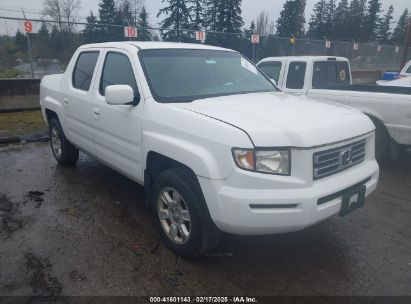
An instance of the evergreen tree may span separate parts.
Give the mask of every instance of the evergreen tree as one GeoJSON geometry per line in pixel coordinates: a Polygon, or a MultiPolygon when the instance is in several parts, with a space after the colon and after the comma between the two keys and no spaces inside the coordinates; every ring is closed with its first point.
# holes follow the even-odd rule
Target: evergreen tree
{"type": "Polygon", "coordinates": [[[368,7],[367,12],[365,17],[364,28],[365,33],[364,31],[365,36],[368,41],[376,41],[377,35],[377,29],[380,22],[380,18],[379,14],[381,13],[381,4],[380,0],[369,0],[368,3],[368,7]]]}
{"type": "Polygon", "coordinates": [[[207,35],[207,43],[220,46],[228,47],[236,50],[241,51],[243,47],[243,30],[242,28],[244,24],[241,14],[241,6],[242,0],[218,0],[214,2],[216,12],[215,21],[213,27],[210,29],[219,33],[207,35]],[[220,34],[222,33],[233,33],[231,34],[220,34]]]}
{"type": "Polygon", "coordinates": [[[346,41],[350,39],[347,29],[349,10],[348,0],[341,0],[338,5],[335,12],[333,24],[334,24],[332,33],[330,39],[332,39],[346,41]]]}
{"type": "Polygon", "coordinates": [[[113,27],[111,31],[115,31],[115,34],[116,40],[127,40],[131,39],[124,36],[124,27],[128,26],[131,26],[135,27],[133,13],[130,2],[131,1],[128,0],[120,2],[115,11],[115,24],[118,25],[122,25],[123,27],[113,27]]]}
{"type": "Polygon", "coordinates": [[[244,24],[241,14],[242,13],[241,6],[242,0],[220,0],[218,4],[218,8],[216,16],[217,22],[216,27],[215,25],[215,30],[221,32],[225,32],[238,33],[242,31],[242,27],[244,24]]]}
{"type": "Polygon", "coordinates": [[[20,30],[17,30],[17,32],[15,36],[15,44],[17,48],[18,51],[24,54],[26,54],[27,50],[27,41],[25,35],[20,32],[20,30]]]}
{"type": "Polygon", "coordinates": [[[304,14],[305,10],[306,2],[305,0],[287,0],[284,5],[279,18],[277,21],[277,34],[282,37],[290,37],[291,34],[297,37],[304,35],[304,31],[305,19],[304,14]]]}
{"type": "Polygon", "coordinates": [[[349,7],[348,12],[348,16],[346,22],[346,30],[350,39],[354,39],[356,41],[362,41],[366,40],[366,36],[364,32],[364,26],[365,28],[364,22],[366,14],[366,0],[352,0],[349,7]]]}
{"type": "Polygon", "coordinates": [[[404,43],[405,37],[407,30],[409,19],[409,14],[408,9],[405,9],[403,13],[400,17],[396,26],[393,32],[392,38],[392,42],[397,43],[395,44],[401,45],[404,43]]]}
{"type": "Polygon", "coordinates": [[[325,21],[326,29],[324,35],[324,36],[328,38],[332,36],[334,31],[334,22],[336,11],[336,0],[328,0],[328,1],[326,4],[326,8],[325,21]]]}
{"type": "Polygon", "coordinates": [[[127,26],[137,26],[134,22],[133,12],[129,1],[123,1],[117,8],[115,11],[115,24],[127,26]]]}
{"type": "Polygon", "coordinates": [[[204,12],[205,12],[204,17],[204,26],[208,29],[214,30],[216,25],[217,7],[218,9],[219,3],[223,0],[204,0],[205,7],[204,12]]]}
{"type": "Polygon", "coordinates": [[[87,23],[84,29],[83,30],[84,39],[86,43],[90,43],[99,42],[100,33],[97,23],[98,25],[98,20],[96,16],[94,15],[92,11],[90,11],[90,14],[86,17],[86,21],[87,23]]]}
{"type": "Polygon", "coordinates": [[[137,40],[144,41],[149,41],[153,40],[152,36],[148,28],[149,26],[148,17],[148,13],[145,7],[146,6],[143,6],[139,15],[138,26],[138,35],[137,40]]]}
{"type": "Polygon", "coordinates": [[[164,15],[168,16],[160,22],[160,31],[162,38],[166,41],[170,41],[183,42],[192,40],[192,35],[188,32],[180,30],[183,29],[188,29],[190,24],[191,18],[191,13],[187,0],[162,0],[163,4],[165,1],[168,5],[158,11],[157,17],[164,15]]]}
{"type": "MultiPolygon", "coordinates": [[[[249,58],[252,58],[252,52],[253,50],[251,40],[251,36],[257,32],[256,25],[255,21],[252,21],[249,29],[245,28],[243,30],[243,44],[241,52],[244,55],[249,58]]],[[[257,58],[259,57],[257,56],[256,56],[257,58]]]]}
{"type": "Polygon", "coordinates": [[[193,23],[191,28],[195,30],[203,30],[205,26],[204,19],[204,11],[205,1],[203,0],[191,0],[192,2],[192,7],[191,9],[193,13],[193,23]]]}
{"type": "Polygon", "coordinates": [[[114,25],[116,22],[116,11],[115,4],[114,0],[102,0],[99,4],[99,23],[103,25],[100,28],[101,37],[102,41],[112,41],[116,40],[117,29],[109,25],[114,25]]]}
{"type": "Polygon", "coordinates": [[[394,10],[393,5],[390,5],[389,9],[381,20],[376,31],[377,33],[376,37],[379,43],[384,44],[385,44],[389,43],[392,34],[391,33],[391,22],[393,18],[393,12],[394,10]]]}
{"type": "Polygon", "coordinates": [[[64,51],[63,36],[62,32],[60,32],[58,25],[54,24],[51,31],[50,36],[50,42],[49,46],[51,50],[51,53],[56,55],[57,59],[61,59],[60,60],[64,58],[64,51]]]}
{"type": "Polygon", "coordinates": [[[41,26],[38,33],[38,52],[37,56],[41,58],[45,58],[49,57],[50,54],[48,46],[50,41],[50,37],[48,29],[46,24],[43,22],[41,25],[41,26]]]}
{"type": "Polygon", "coordinates": [[[322,37],[326,36],[327,32],[327,13],[326,0],[319,0],[321,1],[317,2],[314,8],[309,24],[309,28],[307,33],[308,37],[315,39],[322,39],[322,37]]]}

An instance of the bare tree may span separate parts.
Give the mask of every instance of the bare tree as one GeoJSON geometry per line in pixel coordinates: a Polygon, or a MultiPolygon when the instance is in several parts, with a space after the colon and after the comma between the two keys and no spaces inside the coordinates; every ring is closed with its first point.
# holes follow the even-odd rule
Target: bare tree
{"type": "Polygon", "coordinates": [[[44,3],[43,13],[51,18],[52,20],[57,22],[58,27],[60,31],[64,30],[73,31],[74,22],[76,21],[75,12],[80,8],[81,4],[81,0],[45,0],[44,3]]]}
{"type": "Polygon", "coordinates": [[[62,0],[63,8],[63,14],[64,18],[67,23],[68,31],[72,32],[73,27],[75,21],[76,23],[76,12],[81,6],[81,0],[62,0]]]}
{"type": "Polygon", "coordinates": [[[269,18],[269,16],[268,12],[264,11],[262,11],[257,18],[256,25],[256,34],[257,34],[261,36],[267,36],[268,32],[270,31],[268,22],[269,18]]]}
{"type": "Polygon", "coordinates": [[[139,15],[144,4],[144,0],[117,0],[116,2],[116,6],[119,11],[120,11],[125,7],[129,7],[132,15],[132,20],[127,20],[130,24],[135,25],[138,23],[139,15]]]}
{"type": "Polygon", "coordinates": [[[274,20],[270,21],[270,22],[268,26],[268,35],[273,35],[275,34],[275,30],[276,24],[274,20]]]}

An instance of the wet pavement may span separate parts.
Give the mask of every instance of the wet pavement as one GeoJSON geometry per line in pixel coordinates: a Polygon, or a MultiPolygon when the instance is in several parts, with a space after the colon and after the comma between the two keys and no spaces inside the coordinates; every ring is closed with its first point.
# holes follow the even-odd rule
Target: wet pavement
{"type": "Polygon", "coordinates": [[[0,295],[249,295],[411,295],[411,169],[402,162],[383,166],[378,190],[367,201],[365,206],[344,218],[336,217],[301,232],[267,237],[248,237],[226,236],[217,254],[194,260],[178,259],[163,246],[153,224],[151,212],[144,208],[144,196],[142,187],[82,154],[76,168],[64,168],[57,165],[46,142],[0,146],[0,295]]]}

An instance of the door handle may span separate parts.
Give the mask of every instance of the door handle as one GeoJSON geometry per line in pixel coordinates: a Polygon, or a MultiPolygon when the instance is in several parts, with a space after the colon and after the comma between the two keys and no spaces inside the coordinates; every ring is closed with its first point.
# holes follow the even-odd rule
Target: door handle
{"type": "Polygon", "coordinates": [[[64,98],[63,101],[65,106],[66,104],[66,107],[69,103],[69,102],[68,98],[64,98]]]}
{"type": "Polygon", "coordinates": [[[92,109],[93,111],[94,116],[93,114],[94,121],[95,120],[99,120],[100,110],[100,109],[96,107],[92,109]]]}

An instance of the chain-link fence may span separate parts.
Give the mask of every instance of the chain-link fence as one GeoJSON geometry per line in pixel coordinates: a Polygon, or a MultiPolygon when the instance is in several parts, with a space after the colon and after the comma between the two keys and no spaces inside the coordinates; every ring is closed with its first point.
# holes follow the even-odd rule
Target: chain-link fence
{"type": "MultiPolygon", "coordinates": [[[[36,33],[24,34],[19,32],[12,36],[4,35],[0,37],[0,78],[40,78],[45,75],[63,72],[73,53],[82,44],[112,41],[143,40],[161,41],[161,34],[159,29],[151,28],[138,28],[136,38],[129,38],[125,37],[124,25],[111,25],[76,23],[66,24],[53,21],[34,20],[40,28],[36,33]]],[[[282,38],[275,36],[259,36],[259,44],[252,44],[251,39],[251,33],[226,33],[206,32],[205,41],[196,41],[196,31],[190,30],[181,30],[168,33],[171,41],[211,44],[237,50],[255,62],[270,56],[319,56],[323,55],[330,56],[339,56],[349,58],[353,71],[374,71],[399,70],[403,48],[392,45],[377,45],[373,44],[340,42],[315,40],[282,38]]],[[[0,21],[5,20],[9,22],[24,23],[24,19],[5,17],[0,17],[0,21]]],[[[408,51],[409,58],[411,58],[411,47],[408,51]]]]}

